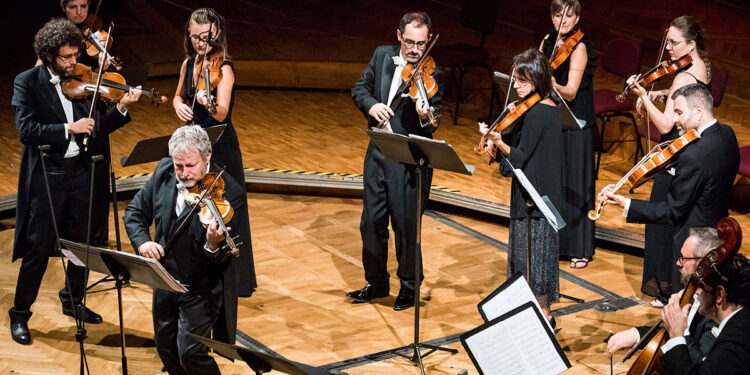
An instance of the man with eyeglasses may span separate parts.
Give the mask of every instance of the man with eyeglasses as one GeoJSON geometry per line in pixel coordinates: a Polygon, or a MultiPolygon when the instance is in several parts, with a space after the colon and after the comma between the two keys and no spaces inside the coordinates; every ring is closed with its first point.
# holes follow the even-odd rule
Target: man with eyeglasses
{"type": "MultiPolygon", "coordinates": [[[[61,82],[73,73],[82,45],[83,35],[70,21],[63,19],[52,19],[37,32],[34,41],[34,49],[42,64],[20,74],[15,78],[12,104],[15,110],[16,125],[23,147],[18,186],[16,224],[13,259],[23,258],[19,272],[13,308],[9,309],[12,339],[22,344],[31,344],[31,337],[27,323],[32,314],[30,309],[38,294],[39,288],[48,263],[48,257],[59,255],[56,249],[56,231],[61,238],[85,243],[89,196],[90,165],[94,150],[98,150],[106,135],[130,121],[126,106],[140,98],[140,90],[132,89],[109,111],[95,110],[93,118],[88,117],[91,99],[69,99],[62,93],[61,82]],[[46,177],[43,168],[41,146],[45,146],[46,177]],[[87,151],[82,142],[85,135],[91,136],[87,151]],[[49,181],[49,192],[45,182],[49,181]]],[[[77,317],[88,323],[102,323],[102,317],[81,305],[88,275],[85,268],[68,262],[65,287],[59,293],[63,314],[77,317]]]]}
{"type": "Polygon", "coordinates": [[[715,267],[708,276],[699,284],[696,294],[700,303],[699,312],[719,324],[711,331],[717,338],[701,363],[695,363],[690,360],[690,352],[687,336],[683,335],[689,319],[688,311],[693,310],[689,304],[681,308],[678,300],[670,300],[662,312],[662,319],[670,339],[660,349],[663,353],[661,361],[664,374],[676,375],[705,374],[735,375],[750,374],[750,311],[744,308],[750,301],[750,261],[741,254],[736,254],[715,267]]]}
{"type": "MultiPolygon", "coordinates": [[[[370,143],[365,156],[363,209],[360,227],[363,245],[362,258],[367,284],[364,288],[345,294],[356,303],[368,302],[376,298],[388,296],[390,291],[387,263],[389,234],[388,229],[389,218],[394,232],[400,291],[393,308],[398,311],[412,307],[416,282],[414,271],[417,216],[416,212],[418,189],[422,191],[422,208],[427,201],[433,170],[428,169],[420,187],[416,187],[417,179],[415,166],[402,164],[387,160],[374,144],[370,143]]],[[[398,94],[404,84],[401,73],[406,64],[417,62],[424,53],[431,34],[431,20],[425,12],[409,12],[402,17],[396,34],[399,45],[379,46],[361,76],[352,89],[353,101],[367,119],[369,128],[378,128],[404,135],[413,134],[431,138],[436,128],[429,121],[429,106],[439,113],[444,86],[442,72],[438,67],[432,75],[438,86],[438,92],[425,104],[421,99],[415,102],[398,94]]],[[[420,284],[423,275],[418,275],[420,284]]]]}
{"type": "MultiPolygon", "coordinates": [[[[691,228],[689,236],[683,245],[676,265],[679,270],[683,284],[687,284],[697,267],[698,262],[711,251],[721,246],[723,242],[718,236],[715,228],[691,228]]],[[[684,334],[691,361],[696,364],[702,362],[716,339],[712,329],[719,324],[698,312],[700,304],[697,294],[695,295],[693,304],[688,314],[687,327],[684,334]]],[[[614,335],[608,340],[607,353],[610,357],[618,350],[632,347],[647,333],[650,327],[646,326],[641,326],[622,331],[614,335]]],[[[671,296],[670,300],[679,300],[683,294],[682,290],[671,296]]]]}

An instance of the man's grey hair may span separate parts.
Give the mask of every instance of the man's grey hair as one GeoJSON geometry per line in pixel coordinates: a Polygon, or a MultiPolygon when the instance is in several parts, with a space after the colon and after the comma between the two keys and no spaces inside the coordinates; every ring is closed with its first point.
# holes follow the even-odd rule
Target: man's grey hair
{"type": "Polygon", "coordinates": [[[717,231],[715,228],[707,227],[701,227],[697,228],[690,228],[689,235],[690,237],[694,237],[698,240],[694,253],[694,257],[704,257],[711,251],[720,247],[724,241],[718,237],[717,231]]]}
{"type": "Polygon", "coordinates": [[[197,150],[204,160],[208,157],[212,150],[210,140],[205,130],[198,125],[186,125],[177,129],[172,135],[168,143],[170,156],[180,155],[193,149],[197,150]]]}

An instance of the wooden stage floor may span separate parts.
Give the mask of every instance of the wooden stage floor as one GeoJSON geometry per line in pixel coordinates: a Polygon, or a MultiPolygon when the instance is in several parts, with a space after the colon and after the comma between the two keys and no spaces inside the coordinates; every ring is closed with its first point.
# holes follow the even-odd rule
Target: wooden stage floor
{"type": "MultiPolygon", "coordinates": [[[[351,374],[383,374],[418,373],[408,361],[398,358],[374,362],[354,362],[354,367],[343,368],[342,361],[408,344],[413,338],[413,310],[392,311],[393,296],[371,304],[351,305],[343,293],[364,286],[359,229],[360,199],[249,192],[248,196],[259,290],[252,298],[240,300],[238,329],[248,336],[289,359],[317,366],[329,365],[351,374]]],[[[245,166],[360,174],[367,142],[364,119],[351,102],[349,92],[248,89],[238,89],[233,116],[242,147],[245,166]]],[[[464,368],[476,373],[465,351],[453,337],[482,323],[475,305],[506,279],[506,256],[503,245],[507,243],[508,231],[502,220],[482,220],[447,212],[428,211],[424,220],[423,238],[425,282],[422,288],[422,340],[442,339],[447,346],[459,349],[459,354],[434,353],[424,361],[430,374],[454,374],[464,368]]],[[[64,374],[77,372],[78,354],[73,321],[61,314],[57,294],[62,276],[59,260],[51,261],[30,324],[35,343],[27,347],[13,343],[7,329],[0,330],[0,373],[64,374]]],[[[554,305],[561,331],[556,337],[573,365],[569,374],[596,374],[610,371],[604,341],[610,332],[655,321],[658,311],[642,305],[614,312],[597,312],[591,304],[580,306],[566,300],[554,305]]],[[[591,301],[619,297],[639,298],[642,258],[598,247],[595,259],[587,269],[573,271],[561,261],[561,292],[591,301]]],[[[494,167],[488,168],[485,157],[475,155],[472,150],[477,135],[475,122],[463,117],[455,127],[448,109],[442,127],[435,136],[451,143],[466,163],[477,166],[474,177],[437,172],[433,183],[454,188],[469,196],[508,204],[510,179],[501,178],[494,167]]],[[[161,365],[153,347],[149,289],[139,284],[123,291],[129,365],[132,373],[159,374],[161,365]]],[[[90,294],[89,305],[104,316],[104,325],[88,325],[87,353],[92,374],[120,372],[116,294],[110,290],[90,294]]],[[[126,155],[138,140],[168,134],[179,125],[170,105],[156,109],[142,102],[130,109],[134,121],[112,136],[114,160],[126,155]]],[[[0,197],[16,193],[20,148],[9,105],[1,107],[0,116],[6,124],[0,132],[6,162],[0,165],[0,197]]],[[[12,304],[19,263],[10,264],[14,219],[0,220],[0,309],[9,309],[12,304]]],[[[612,154],[604,154],[598,187],[616,181],[633,162],[612,154]]],[[[625,225],[619,210],[611,209],[598,224],[642,234],[642,226],[625,225]]],[[[244,365],[218,359],[224,374],[250,373],[244,365]]],[[[151,172],[153,164],[126,168],[116,167],[117,176],[151,172]]],[[[747,102],[729,97],[725,117],[718,118],[738,119],[730,109],[747,108],[747,102]]],[[[742,145],[750,136],[741,118],[734,124],[742,145]]],[[[174,89],[174,78],[150,82],[167,93],[174,89]]],[[[750,218],[740,204],[732,210],[744,227],[750,218]]],[[[618,362],[623,353],[616,357],[616,373],[626,372],[627,366],[618,362]]],[[[648,185],[631,196],[648,198],[648,185]]],[[[0,326],[9,327],[8,314],[0,314],[0,326]]],[[[392,295],[398,292],[398,281],[392,280],[392,295]]],[[[467,105],[466,116],[476,114],[467,105]]],[[[396,274],[393,258],[388,266],[396,274]]],[[[127,241],[122,248],[132,251],[127,241]]]]}

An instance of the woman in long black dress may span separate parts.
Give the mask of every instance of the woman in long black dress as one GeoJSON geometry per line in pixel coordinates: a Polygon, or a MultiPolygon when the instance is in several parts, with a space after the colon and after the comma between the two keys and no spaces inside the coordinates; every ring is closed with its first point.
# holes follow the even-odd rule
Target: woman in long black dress
{"type": "MultiPolygon", "coordinates": [[[[705,32],[692,16],[681,16],[672,21],[667,33],[666,49],[670,60],[675,61],[689,54],[692,58],[692,64],[686,69],[675,75],[669,89],[649,92],[637,84],[633,91],[638,97],[637,109],[642,112],[646,112],[650,120],[661,134],[661,142],[676,139],[680,135],[674,124],[673,100],[670,95],[680,87],[697,82],[707,86],[710,81],[710,67],[704,42],[705,32]],[[659,109],[654,103],[660,101],[665,102],[663,111],[659,109]]],[[[669,299],[670,295],[682,289],[679,270],[675,266],[677,259],[680,255],[680,246],[676,246],[673,240],[674,230],[670,224],[645,224],[645,235],[644,267],[641,291],[656,298],[650,305],[661,308],[669,299]]],[[[652,202],[666,200],[672,177],[666,173],[660,173],[654,179],[650,198],[652,202]]],[[[628,81],[633,82],[633,76],[628,81]]]]}
{"type": "MultiPolygon", "coordinates": [[[[224,19],[212,9],[203,8],[193,11],[186,25],[184,46],[187,57],[183,63],[173,103],[177,115],[181,120],[199,125],[204,128],[221,124],[226,126],[221,136],[212,149],[211,163],[226,168],[226,172],[243,186],[245,181],[241,153],[237,136],[231,120],[232,109],[234,101],[234,75],[233,66],[227,54],[227,29],[224,19]],[[206,51],[208,56],[215,54],[221,54],[220,65],[221,79],[216,88],[210,91],[215,101],[215,112],[211,113],[207,107],[207,90],[197,90],[200,67],[203,56],[206,51]]],[[[234,212],[242,217],[239,227],[232,230],[240,237],[242,243],[240,247],[239,296],[249,297],[256,287],[248,212],[234,212]]]]}
{"type": "MultiPolygon", "coordinates": [[[[595,187],[594,180],[594,158],[593,139],[596,119],[593,98],[593,76],[595,58],[590,40],[584,34],[565,61],[553,70],[553,84],[575,116],[579,119],[586,121],[584,128],[579,130],[562,129],[563,168],[562,173],[564,203],[560,210],[567,225],[560,232],[560,258],[570,259],[570,268],[586,268],[594,253],[594,222],[587,218],[588,211],[594,208],[595,187]]],[[[551,4],[551,19],[556,31],[546,36],[540,46],[540,50],[552,61],[559,53],[552,55],[559,32],[562,43],[580,30],[578,26],[581,9],[579,0],[553,0],[551,4]]]]}
{"type": "MultiPolygon", "coordinates": [[[[562,154],[561,145],[562,129],[558,118],[556,104],[550,96],[552,88],[551,69],[547,58],[538,51],[532,49],[514,57],[514,87],[520,97],[528,98],[537,93],[541,99],[523,114],[512,126],[512,130],[503,135],[493,132],[488,135],[487,153],[499,159],[501,175],[508,177],[513,176],[513,172],[507,161],[515,168],[520,168],[541,196],[547,196],[557,208],[562,200],[562,154]]],[[[507,276],[520,272],[525,275],[547,318],[551,319],[550,304],[559,300],[559,241],[558,234],[534,205],[531,210],[531,278],[527,273],[527,241],[529,225],[527,203],[530,199],[514,176],[511,187],[511,199],[508,262],[507,276]]],[[[481,123],[480,132],[485,135],[488,130],[486,124],[481,123]]]]}

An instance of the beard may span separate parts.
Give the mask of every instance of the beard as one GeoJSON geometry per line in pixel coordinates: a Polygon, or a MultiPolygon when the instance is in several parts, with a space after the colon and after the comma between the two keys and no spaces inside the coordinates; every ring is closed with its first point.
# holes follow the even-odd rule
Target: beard
{"type": "Polygon", "coordinates": [[[60,65],[59,65],[56,61],[51,64],[50,69],[54,74],[59,76],[62,77],[67,77],[73,74],[73,73],[75,69],[75,65],[72,65],[67,68],[64,67],[60,65]]]}

